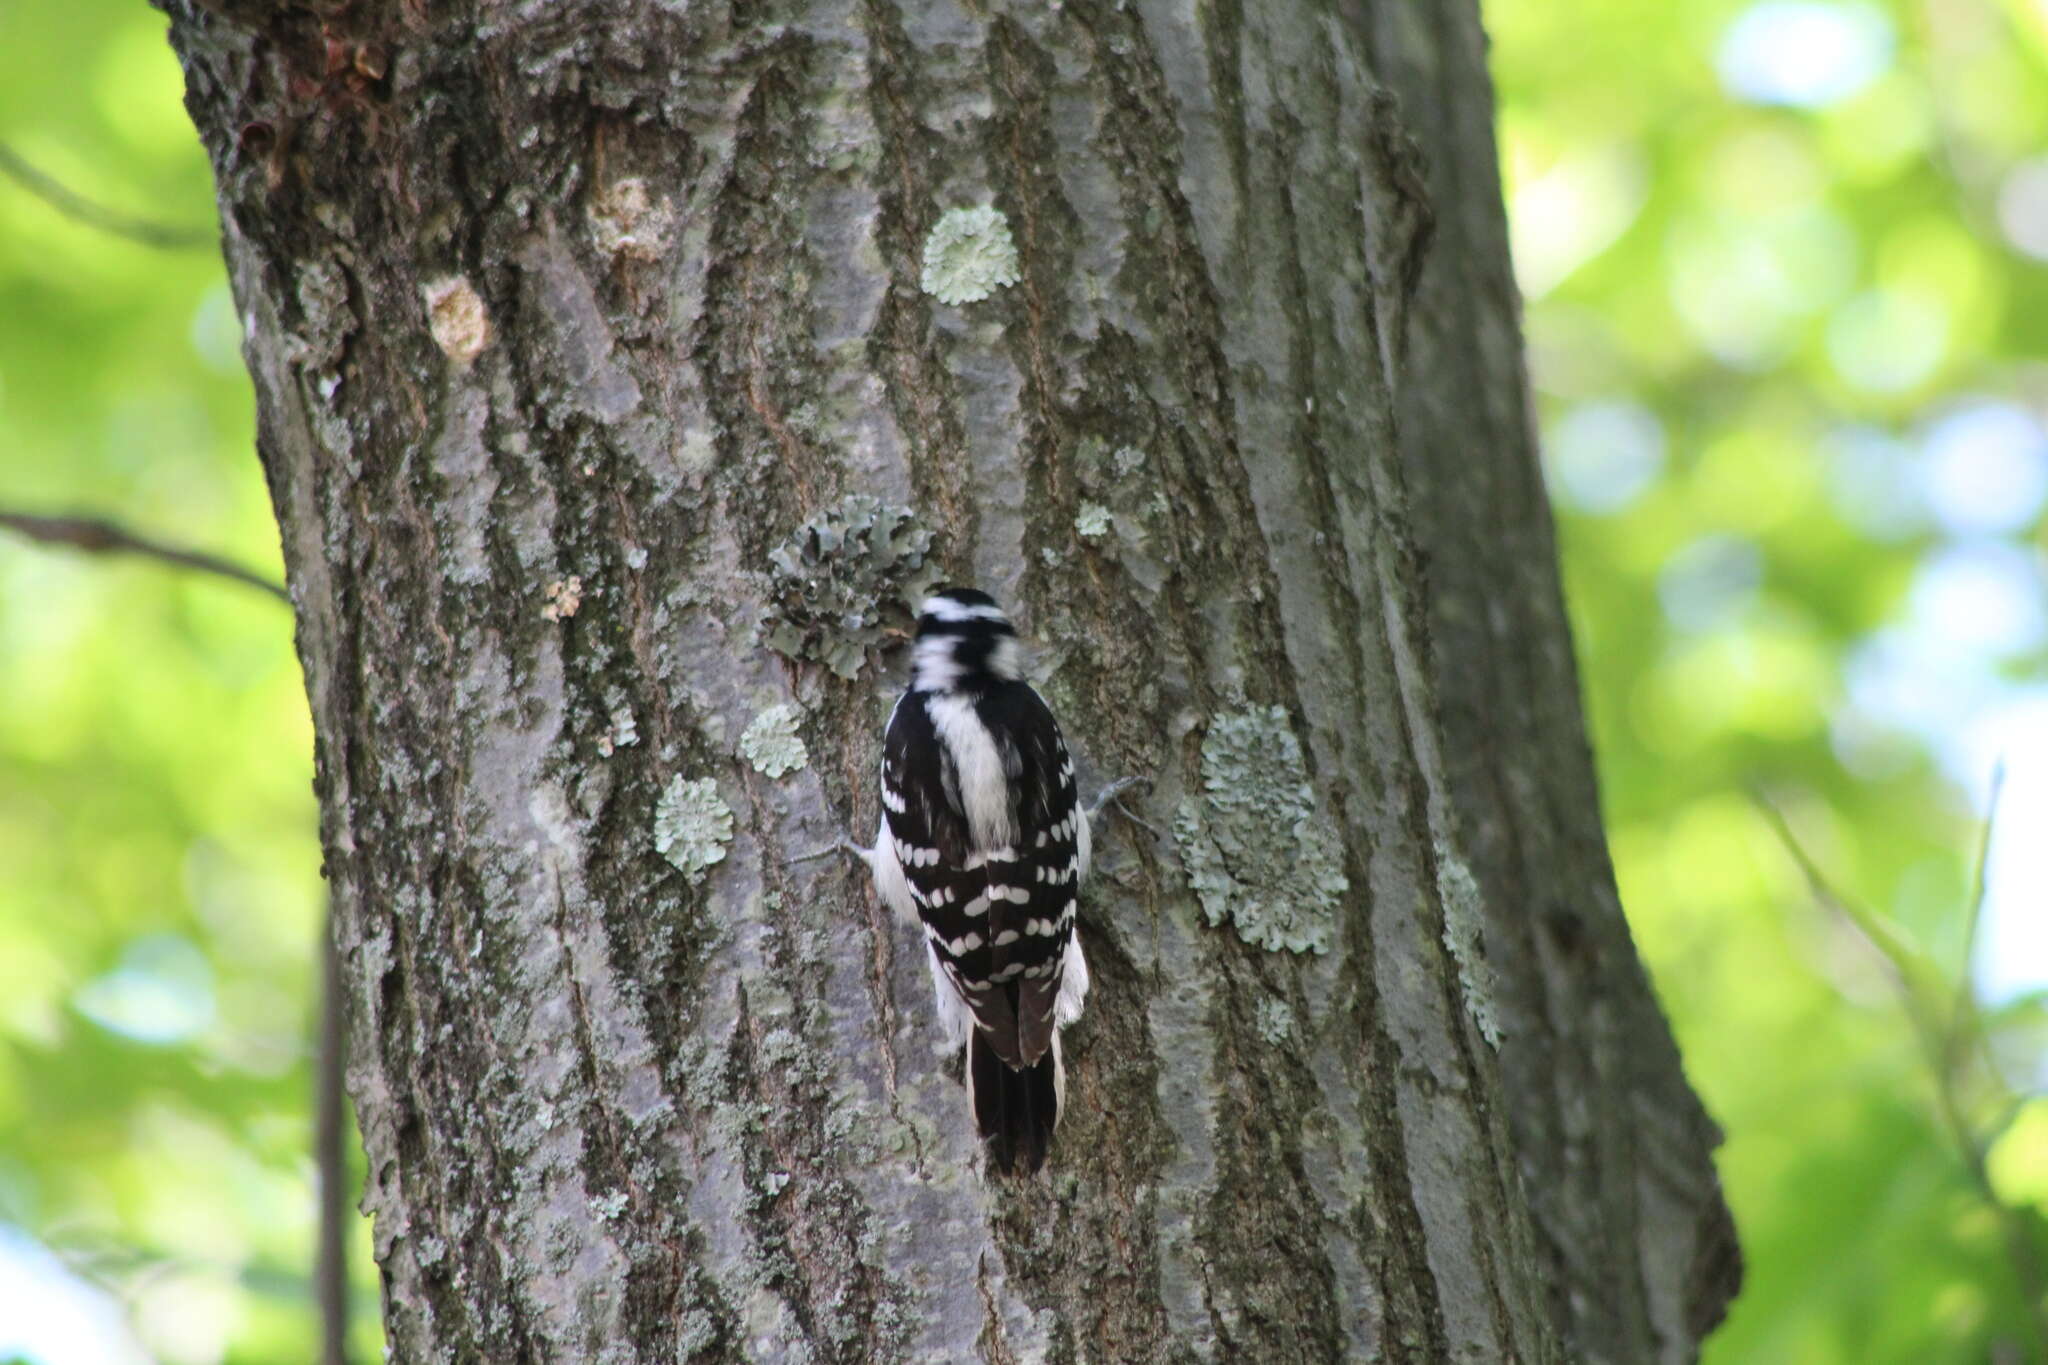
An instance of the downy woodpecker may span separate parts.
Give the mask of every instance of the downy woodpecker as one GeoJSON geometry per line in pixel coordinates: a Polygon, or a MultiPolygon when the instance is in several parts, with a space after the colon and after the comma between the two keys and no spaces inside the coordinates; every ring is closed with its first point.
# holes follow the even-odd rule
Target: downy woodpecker
{"type": "Polygon", "coordinates": [[[1065,1099],[1059,1030],[1079,1017],[1090,979],[1074,925],[1078,890],[1090,864],[1091,832],[1065,742],[1049,707],[1023,678],[1020,646],[1010,622],[991,597],[972,588],[945,588],[925,600],[918,623],[911,680],[888,721],[881,771],[883,818],[868,860],[878,892],[898,913],[922,921],[942,1036],[950,1051],[966,1044],[969,1104],[995,1170],[1035,1172],[1044,1160],[1065,1099]]]}

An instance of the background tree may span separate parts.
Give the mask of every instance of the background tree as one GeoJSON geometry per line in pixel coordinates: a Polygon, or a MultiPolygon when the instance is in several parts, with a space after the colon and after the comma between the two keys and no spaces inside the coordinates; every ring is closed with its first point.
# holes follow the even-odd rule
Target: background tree
{"type": "MultiPolygon", "coordinates": [[[[1823,13],[1855,41],[1810,44],[1814,6],[1553,7],[1506,0],[1488,7],[1540,404],[1625,897],[1705,1092],[1731,1131],[1725,1163],[1752,1273],[1710,1360],[1976,1360],[2013,1341],[2025,1313],[1998,1238],[1932,1115],[1911,1034],[1867,951],[1827,919],[1740,788],[1765,773],[1833,877],[1956,962],[1971,846],[1941,773],[1965,773],[1969,730],[2023,705],[2040,660],[2023,615],[1964,642],[1933,588],[1974,564],[2009,582],[1995,549],[2036,523],[2039,430],[2027,412],[2027,159],[2037,145],[2041,30],[2023,5],[1863,6],[1823,13]],[[1913,670],[1942,672],[1941,710],[1905,713],[1913,670]],[[1958,496],[1991,468],[1996,526],[1958,496]],[[1930,324],[1895,328],[1878,305],[1902,299],[1930,324]]],[[[253,597],[140,569],[104,569],[0,543],[0,975],[0,1214],[122,1294],[152,1355],[175,1362],[306,1357],[310,1236],[300,1022],[317,906],[303,768],[305,699],[274,610],[253,597]]],[[[119,510],[142,531],[262,564],[276,526],[250,460],[235,310],[206,255],[168,257],[68,222],[31,194],[0,187],[0,499],[36,511],[119,510]]],[[[0,12],[0,130],[29,160],[102,203],[183,228],[210,219],[207,171],[176,107],[181,81],[150,18],[131,7],[84,3],[0,12]]],[[[0,1285],[39,1275],[0,1328],[0,1355],[101,1360],[115,1351],[50,1346],[66,1296],[24,1239],[0,1233],[0,1285]]],[[[2040,1199],[2038,1102],[2001,1131],[1987,1168],[2013,1208],[2040,1199]]],[[[2024,1072],[2031,1004],[2007,987],[1994,1022],[2024,1072]]]]}

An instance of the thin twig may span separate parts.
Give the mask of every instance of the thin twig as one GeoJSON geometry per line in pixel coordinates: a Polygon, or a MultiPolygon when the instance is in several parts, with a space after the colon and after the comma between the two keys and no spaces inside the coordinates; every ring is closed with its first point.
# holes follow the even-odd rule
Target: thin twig
{"type": "Polygon", "coordinates": [[[0,510],[0,528],[10,529],[38,543],[64,545],[94,554],[134,553],[193,570],[223,577],[266,592],[289,604],[291,599],[283,586],[217,556],[167,545],[134,533],[108,521],[90,518],[50,517],[0,510]]]}
{"type": "Polygon", "coordinates": [[[158,222],[112,209],[91,201],[48,174],[31,165],[7,144],[0,142],[0,174],[4,174],[66,218],[153,248],[180,250],[212,246],[216,237],[211,229],[186,228],[158,222]]]}
{"type": "Polygon", "coordinates": [[[1972,894],[1966,918],[1961,965],[1948,1024],[1947,1043],[1950,1049],[1959,1049],[1972,1029],[1978,1014],[1972,974],[1989,887],[1988,867],[1998,809],[2004,782],[2004,765],[2002,759],[1993,769],[1983,831],[1978,850],[1972,894]]]}
{"type": "MultiPolygon", "coordinates": [[[[2006,1243],[2007,1257],[2026,1303],[2038,1348],[2048,1354],[2048,1280],[2035,1253],[2028,1220],[2002,1197],[1991,1178],[1988,1163],[1989,1143],[1969,1120],[1961,1090],[1962,1057],[1958,1034],[1976,1018],[1975,994],[1966,957],[1956,1000],[1946,1018],[1938,1016],[1939,1003],[1929,997],[1935,983],[1915,968],[1912,952],[1875,914],[1837,894],[1797,838],[1783,812],[1761,790],[1752,794],[1804,875],[1815,898],[1853,923],[1893,968],[1909,1020],[1932,1076],[1939,1119],[1963,1162],[1969,1181],[1998,1223],[2006,1243]]],[[[1993,802],[1979,854],[1976,889],[1966,934],[1974,945],[1984,893],[1992,834],[1990,826],[2003,771],[1994,778],[1993,802]]]]}
{"type": "Polygon", "coordinates": [[[1878,952],[1894,973],[1903,998],[1916,1026],[1935,1036],[1939,1034],[1939,1022],[1925,1012],[1929,971],[1917,949],[1881,918],[1836,891],[1797,838],[1781,809],[1762,790],[1753,790],[1752,797],[1773,825],[1782,843],[1801,870],[1812,895],[1821,904],[1849,921],[1878,952]]]}

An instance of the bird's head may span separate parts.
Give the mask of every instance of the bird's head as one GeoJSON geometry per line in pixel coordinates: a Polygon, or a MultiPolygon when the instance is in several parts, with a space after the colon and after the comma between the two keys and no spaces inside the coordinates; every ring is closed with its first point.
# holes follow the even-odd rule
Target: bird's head
{"type": "Polygon", "coordinates": [[[913,686],[920,690],[940,692],[976,690],[996,682],[1018,680],[1022,675],[1022,653],[1012,624],[991,596],[973,588],[943,587],[926,597],[920,612],[913,651],[913,686]]]}

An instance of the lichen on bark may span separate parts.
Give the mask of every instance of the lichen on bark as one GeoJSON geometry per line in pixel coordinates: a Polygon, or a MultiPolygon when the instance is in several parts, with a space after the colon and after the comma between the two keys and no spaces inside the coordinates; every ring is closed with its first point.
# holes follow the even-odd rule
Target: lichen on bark
{"type": "Polygon", "coordinates": [[[768,646],[789,657],[817,660],[843,678],[853,677],[874,647],[882,642],[891,616],[900,624],[936,577],[936,566],[929,558],[933,536],[910,509],[885,505],[873,496],[852,493],[833,510],[807,521],[768,555],[774,570],[775,616],[765,636],[768,646]]]}
{"type": "Polygon", "coordinates": [[[994,289],[1018,283],[1018,257],[1006,218],[990,204],[949,210],[941,216],[926,238],[923,254],[922,288],[942,302],[953,306],[987,299],[994,289]]]}
{"type": "Polygon", "coordinates": [[[808,752],[797,727],[801,715],[794,706],[783,704],[767,708],[755,717],[740,738],[740,752],[756,770],[771,778],[778,778],[808,765],[808,752]]]}
{"type": "Polygon", "coordinates": [[[1213,719],[1201,748],[1201,794],[1182,800],[1172,826],[1189,881],[1211,925],[1231,924],[1245,941],[1271,951],[1327,953],[1349,882],[1339,865],[1336,839],[1317,805],[1299,746],[1284,708],[1274,707],[1227,713],[1213,719]]]}
{"type": "Polygon", "coordinates": [[[706,869],[722,861],[733,833],[733,812],[720,795],[715,780],[708,778],[688,780],[676,775],[663,790],[654,812],[653,849],[679,870],[694,884],[703,881],[706,869]]]}

